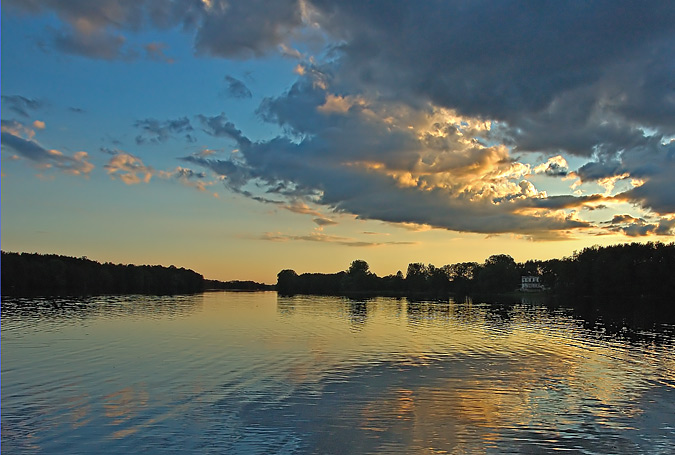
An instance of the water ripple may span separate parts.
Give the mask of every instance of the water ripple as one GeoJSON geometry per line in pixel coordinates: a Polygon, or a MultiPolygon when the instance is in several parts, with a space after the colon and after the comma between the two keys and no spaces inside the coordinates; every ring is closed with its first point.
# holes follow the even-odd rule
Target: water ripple
{"type": "Polygon", "coordinates": [[[536,453],[565,452],[578,453],[663,454],[675,452],[675,353],[670,325],[661,332],[623,328],[609,331],[602,323],[581,320],[568,310],[527,304],[496,305],[468,302],[409,302],[404,299],[353,300],[327,297],[278,297],[274,294],[209,293],[195,296],[161,297],[127,296],[2,301],[2,450],[11,453],[181,453],[280,454],[536,453]]]}

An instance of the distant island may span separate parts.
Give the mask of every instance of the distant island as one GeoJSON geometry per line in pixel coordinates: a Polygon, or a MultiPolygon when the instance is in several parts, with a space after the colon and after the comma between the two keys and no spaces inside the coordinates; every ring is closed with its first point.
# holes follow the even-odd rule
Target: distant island
{"type": "Polygon", "coordinates": [[[643,297],[653,297],[675,299],[675,243],[650,242],[625,244],[604,247],[592,246],[563,259],[533,260],[518,264],[510,255],[499,254],[491,256],[481,264],[476,262],[463,262],[437,267],[431,264],[415,263],[409,264],[405,275],[400,271],[393,275],[379,277],[370,271],[367,262],[360,260],[353,261],[347,270],[332,274],[314,273],[297,274],[294,270],[285,269],[278,273],[276,289],[281,294],[315,294],[352,296],[365,295],[428,297],[462,296],[512,293],[522,289],[527,280],[536,282],[540,291],[562,296],[643,297]]]}
{"type": "Polygon", "coordinates": [[[276,289],[276,285],[270,285],[247,280],[242,281],[240,280],[224,281],[226,282],[215,280],[206,280],[205,278],[204,283],[205,290],[221,290],[244,291],[271,291],[276,289]]]}
{"type": "Polygon", "coordinates": [[[1,252],[1,295],[17,295],[118,294],[179,294],[201,292],[207,290],[243,290],[250,291],[273,290],[274,286],[248,281],[230,281],[206,280],[200,273],[184,268],[143,265],[100,263],[84,257],[80,258],[50,254],[1,252]]]}

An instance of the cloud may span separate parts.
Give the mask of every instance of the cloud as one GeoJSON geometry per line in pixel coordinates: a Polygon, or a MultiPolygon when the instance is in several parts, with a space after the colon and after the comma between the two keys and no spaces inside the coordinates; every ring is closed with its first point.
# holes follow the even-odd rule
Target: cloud
{"type": "Polygon", "coordinates": [[[669,1],[653,1],[646,6],[636,2],[601,1],[568,5],[552,2],[541,5],[517,5],[507,2],[487,6],[482,2],[435,0],[421,4],[398,0],[383,4],[356,0],[282,0],[271,3],[260,0],[241,2],[176,0],[160,3],[150,0],[122,3],[112,0],[95,2],[36,0],[8,0],[5,6],[36,14],[53,10],[65,26],[55,37],[63,50],[103,58],[124,57],[124,35],[151,29],[165,30],[177,27],[193,33],[196,53],[228,58],[250,58],[277,52],[304,59],[294,48],[297,42],[310,46],[323,40],[339,84],[353,93],[375,93],[413,105],[429,103],[467,115],[503,122],[503,139],[509,139],[518,150],[545,152],[564,152],[590,156],[596,146],[606,144],[613,147],[639,134],[639,127],[672,128],[675,121],[675,107],[672,94],[673,67],[669,64],[674,45],[672,24],[675,14],[669,1]]]}
{"type": "Polygon", "coordinates": [[[103,30],[93,29],[91,24],[84,22],[78,22],[71,28],[64,29],[56,33],[53,39],[54,48],[62,52],[92,58],[106,60],[113,60],[123,58],[130,58],[134,56],[131,52],[124,49],[126,39],[123,35],[113,33],[103,30]]]}
{"type": "Polygon", "coordinates": [[[388,246],[415,245],[417,242],[399,242],[395,241],[387,242],[379,242],[363,241],[345,237],[329,235],[319,232],[313,232],[307,235],[292,235],[268,232],[259,237],[259,239],[277,242],[298,241],[303,241],[325,243],[335,244],[343,246],[356,247],[375,247],[388,246]]]}
{"type": "Polygon", "coordinates": [[[212,136],[217,137],[228,137],[238,142],[248,143],[248,140],[242,133],[233,123],[229,121],[224,113],[222,113],[216,116],[210,117],[201,114],[197,116],[198,119],[202,125],[203,131],[212,136]]]}
{"type": "Polygon", "coordinates": [[[44,107],[47,104],[42,100],[29,98],[19,95],[2,95],[1,99],[5,104],[9,110],[23,117],[30,117],[30,111],[38,110],[44,107]]]}
{"type": "MultiPolygon", "coordinates": [[[[251,172],[243,165],[230,160],[221,160],[207,157],[199,153],[185,157],[179,158],[182,161],[196,165],[209,170],[222,178],[226,187],[235,192],[253,197],[251,193],[243,189],[246,184],[254,178],[251,172]]],[[[262,201],[268,201],[264,198],[259,198],[262,201]]]]}
{"type": "MultiPolygon", "coordinates": [[[[103,0],[92,2],[77,0],[54,1],[48,0],[9,0],[3,3],[3,9],[18,10],[34,14],[53,11],[62,22],[62,28],[51,32],[51,45],[58,51],[92,58],[110,60],[134,57],[138,54],[132,47],[126,45],[126,35],[138,33],[146,29],[164,30],[178,28],[192,32],[195,37],[195,48],[197,53],[236,58],[244,58],[263,55],[276,49],[279,44],[288,42],[297,29],[303,25],[302,2],[298,0],[284,0],[272,2],[257,0],[241,2],[178,0],[159,2],[152,0],[140,0],[128,2],[120,2],[116,0],[103,0]]],[[[147,55],[151,58],[157,57],[151,52],[147,55]]]]}
{"type": "Polygon", "coordinates": [[[610,160],[605,160],[601,161],[589,162],[580,167],[575,173],[581,180],[585,182],[598,180],[610,177],[624,173],[621,162],[617,159],[612,159],[610,160]]]}
{"type": "MultiPolygon", "coordinates": [[[[542,5],[513,5],[507,2],[487,7],[481,2],[430,1],[420,5],[401,1],[388,3],[385,16],[380,5],[374,3],[317,1],[312,3],[325,14],[323,26],[333,34],[346,40],[340,49],[344,56],[344,65],[360,82],[394,90],[409,90],[411,94],[430,100],[438,105],[455,108],[465,115],[477,115],[516,123],[521,120],[544,119],[549,109],[573,96],[580,105],[579,112],[588,114],[611,95],[615,105],[611,109],[626,106],[615,94],[622,92],[631,94],[644,85],[646,73],[654,76],[668,70],[667,65],[659,64],[672,50],[672,6],[667,2],[655,2],[648,8],[636,3],[603,1],[569,6],[553,2],[542,5]],[[615,72],[622,68],[621,77],[615,72]]],[[[663,82],[651,90],[659,91],[667,88],[663,82]]],[[[668,103],[661,100],[659,104],[667,108],[668,103]]]]}
{"type": "Polygon", "coordinates": [[[194,130],[188,118],[183,117],[171,120],[161,121],[151,118],[137,120],[134,124],[135,127],[141,129],[142,133],[137,136],[135,140],[138,145],[146,143],[159,144],[165,142],[175,134],[184,134],[184,139],[188,142],[195,142],[196,139],[190,133],[194,130]]]}
{"type": "Polygon", "coordinates": [[[269,2],[262,0],[250,0],[245,2],[213,2],[211,8],[209,8],[197,30],[195,46],[199,52],[232,58],[246,58],[264,55],[272,50],[276,50],[278,45],[287,42],[297,29],[304,25],[300,6],[302,2],[298,0],[281,0],[273,2],[269,2]]]}
{"type": "Polygon", "coordinates": [[[218,183],[212,180],[208,180],[206,173],[202,172],[198,172],[188,168],[178,166],[172,170],[157,170],[144,164],[142,160],[138,157],[121,150],[102,147],[100,151],[112,156],[104,167],[108,173],[113,178],[118,178],[127,185],[131,185],[141,183],[149,183],[153,176],[157,176],[162,179],[176,181],[185,186],[204,192],[210,187],[218,183]]]}
{"type": "Polygon", "coordinates": [[[122,151],[117,151],[110,159],[104,167],[108,173],[113,178],[118,178],[128,185],[137,184],[143,182],[148,183],[156,172],[150,167],[146,166],[140,158],[122,151]]]}
{"type": "Polygon", "coordinates": [[[1,131],[27,140],[32,140],[36,134],[34,129],[31,128],[18,121],[14,120],[1,120],[1,131]]]}
{"type": "Polygon", "coordinates": [[[126,153],[121,150],[117,149],[113,149],[106,147],[100,147],[101,148],[99,150],[103,153],[110,155],[116,155],[122,153],[126,153]]]}
{"type": "Polygon", "coordinates": [[[172,58],[167,56],[164,52],[168,47],[165,43],[159,42],[152,42],[145,45],[144,48],[147,58],[151,60],[159,61],[171,64],[175,63],[175,60],[172,58]]]}
{"type": "Polygon", "coordinates": [[[228,96],[235,98],[251,98],[252,94],[250,90],[242,81],[235,78],[231,76],[227,75],[224,80],[228,83],[227,92],[228,96]]]}
{"type": "MultiPolygon", "coordinates": [[[[2,5],[33,13],[54,12],[64,25],[53,38],[61,50],[99,58],[128,58],[134,51],[124,39],[131,34],[179,27],[193,37],[196,54],[235,59],[254,58],[278,52],[301,60],[296,68],[297,80],[285,93],[263,99],[257,112],[261,119],[280,127],[284,134],[269,140],[252,140],[224,115],[196,117],[205,133],[235,141],[240,153],[229,159],[192,155],[181,160],[219,175],[228,188],[257,200],[280,205],[303,201],[362,218],[489,234],[510,233],[540,238],[610,227],[578,218],[580,210],[625,201],[667,217],[675,213],[673,143],[668,140],[675,136],[675,98],[673,94],[675,39],[675,10],[669,1],[638,2],[609,0],[570,3],[553,2],[522,4],[451,0],[368,2],[358,0],[198,1],[153,2],[10,0],[2,5]],[[534,185],[542,179],[529,179],[532,174],[578,178],[578,195],[550,196],[534,185]],[[589,182],[604,185],[605,195],[584,195],[589,182]],[[540,156],[550,157],[545,163],[532,167],[540,156]],[[298,52],[317,48],[314,56],[298,52]]],[[[136,142],[162,143],[177,133],[192,141],[192,125],[141,119],[135,125],[143,130],[136,142]]],[[[244,83],[228,75],[226,79],[231,97],[252,96],[244,83]]]]}
{"type": "Polygon", "coordinates": [[[66,155],[59,151],[46,149],[33,140],[23,138],[15,134],[8,129],[3,125],[1,136],[2,146],[8,148],[16,153],[21,157],[30,160],[40,168],[44,169],[55,168],[69,174],[78,175],[88,175],[95,166],[88,161],[88,153],[82,151],[77,152],[70,156],[66,155]]]}
{"type": "Polygon", "coordinates": [[[297,200],[290,202],[282,207],[294,213],[310,215],[314,216],[318,218],[324,218],[322,214],[318,211],[312,208],[307,204],[297,200]]]}
{"type": "Polygon", "coordinates": [[[144,20],[144,15],[151,12],[143,10],[150,7],[150,2],[120,2],[113,0],[105,0],[94,2],[89,2],[74,0],[55,2],[48,0],[10,0],[2,4],[4,8],[37,14],[53,11],[63,23],[59,29],[47,30],[51,47],[60,52],[96,59],[112,60],[117,59],[127,59],[135,56],[134,51],[125,46],[127,41],[124,32],[141,30],[144,20]]]}
{"type": "Polygon", "coordinates": [[[331,219],[322,217],[318,217],[313,219],[314,223],[321,227],[335,225],[339,224],[337,222],[331,219]]]}
{"type": "Polygon", "coordinates": [[[567,162],[564,157],[559,155],[549,158],[547,162],[537,166],[533,168],[533,172],[538,174],[543,173],[549,176],[555,177],[559,176],[563,177],[568,175],[569,171],[567,162]]]}
{"type": "Polygon", "coordinates": [[[190,169],[178,166],[173,171],[159,171],[159,177],[164,179],[175,180],[186,186],[196,189],[203,192],[207,190],[207,188],[215,184],[217,182],[206,180],[208,176],[203,172],[196,172],[190,169]]]}
{"type": "Polygon", "coordinates": [[[669,1],[654,0],[647,7],[637,2],[604,0],[591,3],[528,5],[505,2],[487,7],[485,3],[441,0],[416,3],[399,0],[385,3],[350,0],[280,0],[271,3],[263,0],[242,2],[175,0],[170,2],[101,0],[96,2],[37,0],[8,0],[2,4],[7,8],[37,14],[52,11],[59,17],[64,26],[52,38],[61,50],[97,58],[125,58],[125,35],[152,29],[163,30],[178,28],[191,32],[196,53],[228,58],[251,58],[277,52],[303,58],[294,48],[297,42],[310,46],[318,41],[326,44],[343,85],[364,92],[376,92],[414,104],[420,102],[455,109],[461,114],[503,121],[509,123],[511,136],[525,148],[551,149],[560,148],[590,154],[597,139],[604,141],[621,130],[625,120],[644,125],[673,126],[675,112],[671,94],[673,37],[672,24],[675,14],[669,1]],[[617,116],[616,126],[596,121],[599,113],[617,116]]]}
{"type": "Polygon", "coordinates": [[[237,140],[241,156],[238,161],[201,159],[193,156],[185,159],[225,177],[226,185],[236,191],[253,195],[256,187],[267,201],[271,195],[295,201],[304,200],[326,206],[335,211],[354,214],[363,219],[374,219],[396,223],[411,223],[461,231],[492,233],[514,232],[534,236],[548,236],[551,229],[564,235],[591,227],[589,223],[576,219],[556,202],[550,207],[523,202],[546,197],[524,178],[532,169],[511,159],[507,149],[501,146],[486,146],[476,142],[475,136],[487,133],[489,127],[481,121],[460,116],[442,109],[413,109],[405,105],[362,98],[345,111],[316,114],[331,96],[329,89],[330,75],[309,73],[281,97],[265,100],[260,115],[285,127],[291,136],[281,136],[268,141],[251,141],[232,125],[225,123],[224,114],[218,117],[217,125],[227,125],[222,135],[237,140]]]}
{"type": "Polygon", "coordinates": [[[641,143],[634,147],[625,149],[618,153],[608,157],[600,156],[598,161],[589,162],[578,169],[576,173],[582,181],[597,181],[611,191],[618,180],[628,180],[633,188],[617,193],[615,198],[636,204],[646,209],[650,209],[662,214],[675,214],[675,181],[672,177],[675,173],[675,141],[665,143],[658,138],[646,137],[641,143]]]}
{"type": "Polygon", "coordinates": [[[675,219],[663,218],[653,222],[649,222],[642,218],[638,218],[625,214],[622,215],[615,215],[610,221],[603,223],[610,225],[610,230],[621,232],[630,237],[638,237],[654,235],[674,235],[675,219]]]}

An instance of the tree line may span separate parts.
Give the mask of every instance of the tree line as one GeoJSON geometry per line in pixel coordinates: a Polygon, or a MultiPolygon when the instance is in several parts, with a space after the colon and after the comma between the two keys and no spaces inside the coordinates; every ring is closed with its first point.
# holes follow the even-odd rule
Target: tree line
{"type": "Polygon", "coordinates": [[[41,295],[61,295],[72,294],[83,295],[106,294],[178,294],[200,292],[207,290],[229,290],[262,291],[274,290],[275,286],[249,281],[224,281],[204,279],[202,275],[192,270],[173,266],[128,265],[96,262],[85,257],[80,258],[51,254],[2,252],[1,271],[1,281],[2,295],[22,294],[41,295]]]}
{"type": "Polygon", "coordinates": [[[509,293],[520,288],[522,276],[537,276],[547,291],[559,295],[609,296],[646,296],[675,297],[675,281],[672,276],[675,269],[675,243],[650,242],[645,244],[635,243],[602,247],[596,246],[585,248],[580,252],[561,259],[533,260],[518,264],[511,256],[503,254],[492,255],[482,263],[464,262],[437,267],[431,264],[409,263],[405,275],[400,271],[393,275],[379,277],[370,271],[369,265],[363,260],[354,260],[347,270],[332,274],[312,273],[297,274],[294,270],[283,270],[277,274],[277,291],[283,294],[322,294],[339,295],[362,294],[387,295],[426,295],[435,296],[509,293]]]}
{"type": "Polygon", "coordinates": [[[239,280],[225,281],[225,282],[217,280],[205,280],[205,290],[220,290],[253,291],[271,291],[275,289],[275,285],[270,285],[248,280],[239,280]]]}
{"type": "Polygon", "coordinates": [[[185,268],[143,265],[128,265],[98,262],[82,257],[78,258],[51,254],[23,253],[3,252],[1,254],[1,286],[3,295],[14,294],[39,294],[43,295],[129,293],[156,294],[174,294],[198,292],[204,290],[204,279],[202,275],[185,268]]]}

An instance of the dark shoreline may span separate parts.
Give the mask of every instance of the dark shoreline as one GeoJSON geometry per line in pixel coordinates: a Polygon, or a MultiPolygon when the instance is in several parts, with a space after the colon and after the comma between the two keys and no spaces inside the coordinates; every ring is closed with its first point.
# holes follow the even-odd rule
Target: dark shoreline
{"type": "Polygon", "coordinates": [[[273,290],[274,286],[248,281],[229,281],[209,280],[193,270],[171,266],[100,263],[84,257],[79,258],[59,255],[30,253],[14,253],[2,251],[1,278],[1,296],[13,295],[17,296],[110,295],[136,294],[153,295],[169,295],[199,293],[208,289],[231,290],[273,290]]]}

